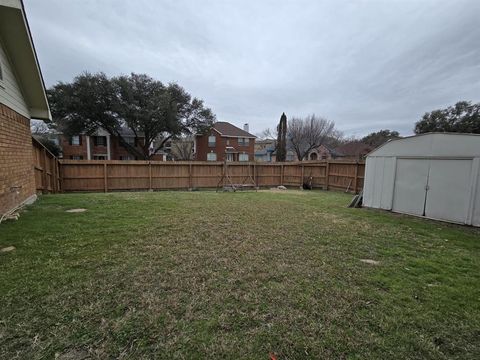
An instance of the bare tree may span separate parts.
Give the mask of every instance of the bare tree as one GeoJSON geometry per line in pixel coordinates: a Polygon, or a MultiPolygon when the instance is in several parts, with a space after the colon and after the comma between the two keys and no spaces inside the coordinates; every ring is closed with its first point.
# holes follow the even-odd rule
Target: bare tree
{"type": "Polygon", "coordinates": [[[171,153],[174,159],[179,161],[186,160],[192,160],[193,158],[193,140],[189,138],[181,138],[183,139],[173,140],[171,146],[171,153]]]}
{"type": "Polygon", "coordinates": [[[269,128],[265,129],[259,133],[256,134],[259,139],[266,140],[271,140],[275,139],[276,140],[278,135],[276,129],[274,130],[273,130],[269,128]]]}
{"type": "Polygon", "coordinates": [[[306,158],[309,152],[325,143],[328,138],[333,134],[335,127],[335,123],[324,118],[315,116],[313,113],[305,118],[292,118],[287,130],[287,138],[289,143],[289,147],[295,152],[299,160],[301,161],[306,158]]]}
{"type": "Polygon", "coordinates": [[[32,136],[33,135],[39,135],[46,136],[52,133],[52,131],[46,123],[41,120],[35,120],[35,119],[31,121],[31,126],[30,124],[32,136]]]}

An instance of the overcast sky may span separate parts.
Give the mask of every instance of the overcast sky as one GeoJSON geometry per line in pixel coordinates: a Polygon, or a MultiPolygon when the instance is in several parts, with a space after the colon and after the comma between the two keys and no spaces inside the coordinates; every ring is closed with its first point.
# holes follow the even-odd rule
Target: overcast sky
{"type": "Polygon", "coordinates": [[[126,74],[131,72],[146,73],[164,82],[176,81],[214,110],[218,120],[231,122],[239,126],[248,121],[252,134],[275,125],[283,111],[290,117],[314,113],[335,121],[338,128],[347,134],[361,136],[371,131],[386,128],[397,130],[406,135],[411,133],[415,122],[427,111],[453,104],[459,100],[480,101],[480,0],[324,1],[241,0],[235,1],[159,0],[41,0],[24,0],[27,13],[47,88],[59,81],[68,81],[83,71],[102,71],[110,75],[126,74]]]}

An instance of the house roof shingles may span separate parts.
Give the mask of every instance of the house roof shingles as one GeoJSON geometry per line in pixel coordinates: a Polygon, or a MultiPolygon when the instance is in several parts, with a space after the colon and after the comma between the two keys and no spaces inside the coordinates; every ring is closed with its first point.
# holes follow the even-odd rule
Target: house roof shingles
{"type": "Polygon", "coordinates": [[[361,154],[365,154],[373,150],[374,148],[373,146],[360,142],[355,141],[343,145],[336,148],[335,150],[339,156],[357,156],[361,154]]]}
{"type": "Polygon", "coordinates": [[[257,137],[244,130],[237,127],[230,123],[226,122],[216,122],[213,126],[213,128],[223,136],[234,137],[238,137],[255,138],[257,137]]]}

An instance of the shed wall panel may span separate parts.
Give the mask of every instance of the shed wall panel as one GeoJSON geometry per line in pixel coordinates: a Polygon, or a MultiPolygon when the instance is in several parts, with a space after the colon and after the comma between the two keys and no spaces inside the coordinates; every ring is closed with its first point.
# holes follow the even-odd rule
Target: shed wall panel
{"type": "Polygon", "coordinates": [[[375,188],[373,194],[373,203],[376,208],[379,208],[381,204],[382,191],[383,185],[383,177],[385,162],[385,158],[381,157],[376,159],[376,164],[374,172],[374,180],[375,188]]]}
{"type": "Polygon", "coordinates": [[[392,210],[392,204],[394,188],[395,176],[396,168],[396,159],[391,157],[384,158],[383,173],[383,178],[381,191],[380,208],[387,210],[392,210]]]}
{"type": "Polygon", "coordinates": [[[397,212],[423,216],[424,213],[425,197],[425,190],[427,183],[429,160],[411,159],[398,159],[397,164],[395,184],[393,204],[393,210],[397,212]]]}
{"type": "Polygon", "coordinates": [[[473,202],[471,206],[471,219],[472,225],[476,226],[480,226],[480,158],[475,158],[474,163],[473,169],[475,172],[473,178],[473,186],[474,190],[472,194],[473,202]]]}
{"type": "Polygon", "coordinates": [[[375,189],[375,177],[374,175],[375,171],[375,167],[377,159],[376,157],[370,157],[366,159],[365,170],[364,188],[363,201],[364,206],[369,207],[375,207],[373,201],[373,196],[375,189]]]}
{"type": "Polygon", "coordinates": [[[430,160],[429,166],[428,185],[428,189],[426,197],[425,215],[430,218],[457,222],[462,223],[466,223],[468,213],[470,189],[471,189],[471,182],[472,160],[430,160]]]}

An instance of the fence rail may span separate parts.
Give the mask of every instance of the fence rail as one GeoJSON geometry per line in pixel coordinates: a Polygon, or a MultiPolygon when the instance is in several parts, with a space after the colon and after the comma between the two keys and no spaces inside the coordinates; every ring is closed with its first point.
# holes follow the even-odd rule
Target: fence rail
{"type": "Polygon", "coordinates": [[[301,186],[305,183],[309,183],[315,188],[343,190],[356,193],[363,187],[364,167],[364,162],[342,161],[319,161],[272,163],[244,163],[200,162],[196,161],[186,162],[91,160],[93,161],[77,160],[59,160],[60,175],[58,187],[63,191],[97,191],[186,189],[199,188],[215,188],[221,179],[224,172],[228,174],[234,184],[240,182],[246,177],[251,176],[258,187],[269,187],[281,185],[290,186],[301,186]]]}
{"type": "Polygon", "coordinates": [[[55,193],[60,191],[60,172],[58,159],[36,139],[32,137],[33,159],[33,163],[35,179],[36,191],[44,193],[55,193]]]}

